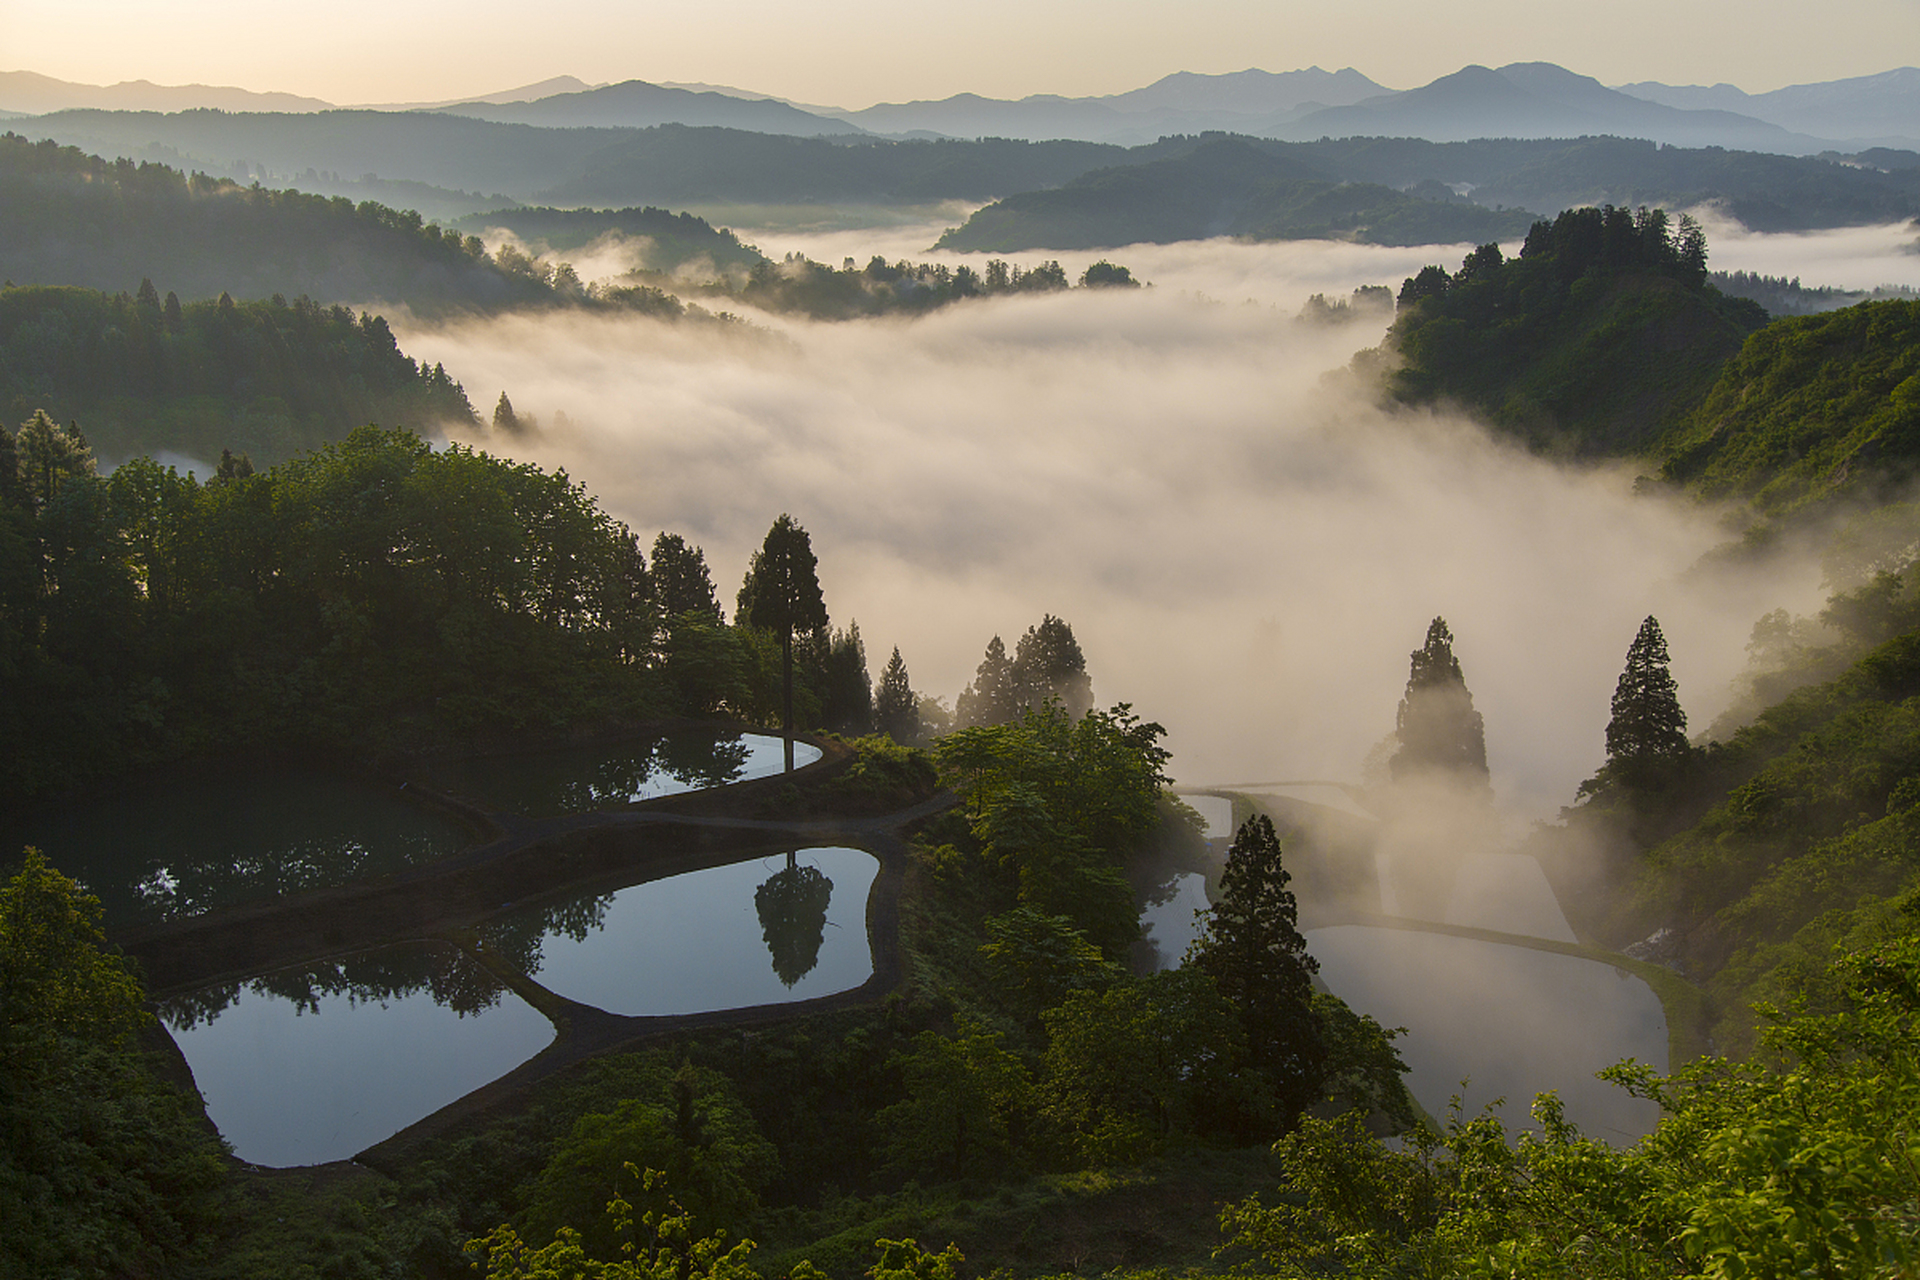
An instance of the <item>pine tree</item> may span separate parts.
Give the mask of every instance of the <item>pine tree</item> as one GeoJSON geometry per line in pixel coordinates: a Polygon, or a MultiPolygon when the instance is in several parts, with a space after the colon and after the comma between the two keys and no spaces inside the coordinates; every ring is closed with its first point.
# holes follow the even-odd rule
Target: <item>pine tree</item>
{"type": "Polygon", "coordinates": [[[896,645],[883,672],[875,698],[875,717],[877,729],[901,743],[909,743],[919,738],[920,724],[917,698],[911,687],[906,666],[896,645]]]}
{"type": "Polygon", "coordinates": [[[1453,638],[1443,617],[1434,617],[1422,648],[1412,654],[1409,681],[1397,714],[1396,728],[1399,745],[1388,762],[1393,781],[1403,782],[1424,776],[1486,787],[1489,776],[1482,716],[1475,710],[1459,664],[1452,650],[1453,638]]]}
{"type": "Polygon", "coordinates": [[[874,717],[873,693],[863,642],[855,620],[846,631],[834,634],[826,648],[820,672],[821,715],[823,724],[834,732],[856,736],[872,732],[874,717]]]}
{"type": "Polygon", "coordinates": [[[508,434],[518,434],[522,429],[523,424],[514,409],[506,392],[502,391],[493,413],[492,424],[494,429],[508,434]]]}
{"type": "Polygon", "coordinates": [[[1685,762],[1691,751],[1686,734],[1687,717],[1678,700],[1677,685],[1669,670],[1669,651],[1655,616],[1645,618],[1627,653],[1626,664],[1612,697],[1611,717],[1606,730],[1607,762],[1599,774],[1580,788],[1583,795],[1605,791],[1611,783],[1639,791],[1657,786],[1679,765],[1685,762]]]}
{"type": "Polygon", "coordinates": [[[657,537],[651,550],[651,573],[657,600],[664,615],[669,620],[686,613],[696,613],[718,625],[725,620],[701,549],[686,542],[680,535],[663,531],[657,537]]]}
{"type": "Polygon", "coordinates": [[[1236,1009],[1247,1035],[1250,1064],[1267,1078],[1288,1124],[1317,1097],[1327,1054],[1313,1009],[1312,977],[1319,969],[1297,927],[1297,905],[1282,859],[1282,849],[1270,819],[1258,813],[1238,830],[1229,848],[1218,900],[1206,913],[1205,929],[1188,950],[1187,962],[1201,970],[1236,1009]]]}
{"type": "Polygon", "coordinates": [[[1093,703],[1092,689],[1083,654],[1068,623],[1047,613],[1040,624],[1030,628],[1017,643],[1010,673],[1017,707],[1039,706],[1050,698],[1059,700],[1070,716],[1077,719],[1091,710],[1093,703]]]}
{"type": "Polygon", "coordinates": [[[990,640],[974,680],[961,693],[956,702],[954,720],[956,728],[1007,723],[1017,716],[1021,705],[1013,679],[1012,663],[999,636],[995,635],[990,640]]]}

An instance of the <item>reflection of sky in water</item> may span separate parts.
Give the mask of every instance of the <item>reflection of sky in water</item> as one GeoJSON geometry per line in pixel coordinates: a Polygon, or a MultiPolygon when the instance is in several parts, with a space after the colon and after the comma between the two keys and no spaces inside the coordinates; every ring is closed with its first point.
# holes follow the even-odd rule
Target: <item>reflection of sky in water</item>
{"type": "Polygon", "coordinates": [[[1439,1118],[1451,1094],[1462,1093],[1469,1116],[1495,1097],[1508,1100],[1501,1114],[1510,1128],[1524,1124],[1535,1092],[1557,1089],[1571,1118],[1593,1137],[1622,1142],[1650,1131],[1658,1117],[1658,1107],[1592,1077],[1595,1072],[1631,1056],[1665,1070],[1668,1032],[1660,1002],[1644,981],[1609,965],[1579,958],[1436,934],[1358,926],[1337,926],[1307,931],[1308,950],[1321,964],[1320,977],[1334,993],[1388,1027],[1407,1026],[1410,1033],[1394,1042],[1410,1069],[1408,1086],[1426,1109],[1439,1118]]]}
{"type": "Polygon", "coordinates": [[[1171,968],[1179,964],[1188,946],[1199,933],[1194,912],[1210,905],[1205,892],[1205,877],[1197,873],[1184,872],[1176,875],[1174,896],[1165,903],[1150,904],[1143,909],[1141,919],[1146,931],[1146,941],[1155,950],[1155,969],[1171,968]]]}
{"type": "Polygon", "coordinates": [[[508,992],[495,1005],[464,1017],[437,1003],[426,988],[380,1001],[357,1000],[348,994],[320,995],[315,1009],[300,1011],[292,1001],[246,989],[220,1014],[189,1029],[169,1025],[215,1122],[241,1159],[268,1166],[300,1165],[345,1159],[511,1070],[549,1044],[554,1029],[544,1016],[508,992]]]}
{"type": "Polygon", "coordinates": [[[1204,833],[1208,839],[1230,839],[1234,834],[1232,818],[1232,802],[1228,797],[1205,795],[1182,795],[1181,799],[1199,813],[1205,824],[1204,833]]]}
{"type": "MultiPolygon", "coordinates": [[[[684,730],[656,738],[439,763],[426,770],[421,777],[431,785],[495,809],[537,816],[592,811],[772,775],[784,768],[783,740],[760,734],[714,734],[706,730],[684,730]]],[[[822,756],[817,746],[795,741],[795,768],[813,763],[822,756]]]]}
{"type": "Polygon", "coordinates": [[[452,853],[468,840],[464,832],[436,814],[390,791],[337,775],[293,768],[247,767],[226,763],[184,766],[121,784],[82,803],[44,812],[8,831],[0,848],[0,868],[27,843],[40,848],[58,868],[101,898],[109,928],[184,916],[312,888],[332,886],[399,870],[452,853]]]}
{"type": "Polygon", "coordinates": [[[807,999],[857,987],[872,974],[872,959],[866,931],[866,902],[878,865],[869,853],[847,848],[800,849],[796,862],[818,867],[833,884],[817,965],[789,988],[776,973],[755,904],[755,890],[786,865],[782,854],[628,887],[610,896],[598,924],[577,941],[560,932],[548,932],[540,942],[541,962],[533,978],[556,994],[618,1014],[669,1015],[807,999]]]}

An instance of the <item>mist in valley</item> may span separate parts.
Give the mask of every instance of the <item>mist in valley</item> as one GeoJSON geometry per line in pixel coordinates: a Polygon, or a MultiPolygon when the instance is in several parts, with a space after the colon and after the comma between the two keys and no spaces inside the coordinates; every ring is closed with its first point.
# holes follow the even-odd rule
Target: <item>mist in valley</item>
{"type": "MultiPolygon", "coordinates": [[[[483,412],[502,389],[540,426],[524,437],[479,436],[485,448],[564,468],[640,534],[674,529],[703,547],[726,603],[773,516],[789,511],[810,531],[834,624],[858,620],[874,673],[898,644],[918,690],[953,699],[996,632],[1009,643],[1049,611],[1074,625],[1102,704],[1124,701],[1167,726],[1176,777],[1193,784],[1288,778],[1358,780],[1364,757],[1390,731],[1408,660],[1432,617],[1445,615],[1486,728],[1495,794],[1510,813],[1548,815],[1601,763],[1610,692],[1640,619],[1661,617],[1688,715],[1703,727],[1724,707],[1754,619],[1775,607],[1809,613],[1822,595],[1811,557],[1741,567],[1701,559],[1730,536],[1716,512],[1634,492],[1633,468],[1562,466],[1520,453],[1454,416],[1382,411],[1347,366],[1356,351],[1379,343],[1384,319],[1318,327],[1295,318],[1308,296],[1397,283],[1426,262],[1456,263],[1466,249],[1215,242],[1131,248],[1062,262],[1073,276],[1097,255],[1126,264],[1152,288],[971,301],[918,320],[819,324],[759,315],[728,331],[632,319],[512,317],[440,327],[398,323],[404,348],[457,374],[483,412]]],[[[853,234],[742,236],[778,257],[908,256],[938,229],[898,227],[855,243],[853,234]]]]}

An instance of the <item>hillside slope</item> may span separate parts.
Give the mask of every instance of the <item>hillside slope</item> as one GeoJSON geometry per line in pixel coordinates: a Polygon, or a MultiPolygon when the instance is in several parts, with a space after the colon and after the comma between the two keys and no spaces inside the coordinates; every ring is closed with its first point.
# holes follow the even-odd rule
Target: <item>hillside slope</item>
{"type": "Polygon", "coordinates": [[[1231,138],[1216,138],[1181,156],[1092,171],[1056,189],[1020,192],[976,212],[965,225],[941,236],[938,248],[1005,252],[1038,248],[1071,250],[1231,236],[1265,239],[1344,238],[1395,245],[1508,238],[1520,234],[1532,218],[1523,211],[1500,211],[1456,199],[1443,189],[1437,201],[1375,184],[1346,182],[1323,166],[1294,154],[1231,138]]]}
{"type": "Polygon", "coordinates": [[[1457,403],[1536,448],[1580,456],[1624,454],[1645,450],[1682,421],[1707,394],[1722,367],[1766,318],[1753,302],[1725,297],[1706,284],[1704,240],[1686,219],[1674,228],[1660,211],[1580,208],[1534,225],[1518,257],[1508,261],[1494,243],[1474,251],[1454,275],[1434,265],[1407,281],[1399,297],[1401,311],[1385,344],[1395,365],[1388,377],[1389,395],[1405,404],[1457,403]]]}
{"type": "Polygon", "coordinates": [[[157,165],[105,160],[47,142],[34,144],[12,133],[0,135],[0,214],[8,233],[0,239],[0,275],[17,284],[71,285],[113,291],[133,289],[144,276],[190,299],[228,294],[244,298],[307,295],[328,303],[406,305],[423,312],[550,302],[553,293],[543,282],[503,270],[485,254],[479,240],[423,223],[420,215],[379,205],[250,187],[157,165]]]}
{"type": "Polygon", "coordinates": [[[445,424],[477,421],[462,389],[440,368],[422,368],[400,351],[384,320],[307,300],[234,303],[230,298],[183,304],[144,285],[136,296],[62,287],[17,287],[0,290],[0,422],[16,426],[40,409],[62,422],[79,421],[105,461],[164,451],[211,463],[227,448],[265,465],[338,439],[371,420],[431,430],[445,424]]]}
{"type": "Polygon", "coordinates": [[[1846,494],[1871,497],[1910,478],[1920,460],[1920,301],[1890,300],[1864,303],[1828,313],[1778,321],[1750,337],[1689,422],[1668,441],[1664,476],[1709,496],[1750,498],[1763,512],[1781,513],[1817,500],[1846,494]]]}

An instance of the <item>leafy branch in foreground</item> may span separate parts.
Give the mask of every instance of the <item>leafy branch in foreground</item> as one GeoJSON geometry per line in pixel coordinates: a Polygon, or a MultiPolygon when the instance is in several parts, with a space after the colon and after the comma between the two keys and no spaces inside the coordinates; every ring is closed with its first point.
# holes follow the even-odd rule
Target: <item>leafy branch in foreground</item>
{"type": "Polygon", "coordinates": [[[1920,1254],[1920,894],[1903,903],[1904,924],[1880,940],[1836,956],[1828,975],[1840,989],[1835,1012],[1778,1014],[1763,1038],[1769,1053],[1746,1062],[1708,1057],[1664,1078],[1631,1061],[1603,1073],[1616,1084],[1661,1104],[1665,1114],[1651,1135],[1620,1149],[1579,1133],[1553,1094],[1540,1094],[1532,1111],[1538,1130],[1511,1142],[1495,1114],[1463,1119],[1456,1107],[1441,1131],[1417,1134],[1393,1150],[1366,1136],[1356,1115],[1306,1121],[1274,1147],[1288,1173],[1277,1202],[1242,1201],[1222,1215],[1231,1248],[1251,1251],[1284,1276],[1314,1275],[1331,1266],[1370,1276],[1597,1277],[1697,1276],[1706,1278],[1908,1276],[1920,1254]]]}

